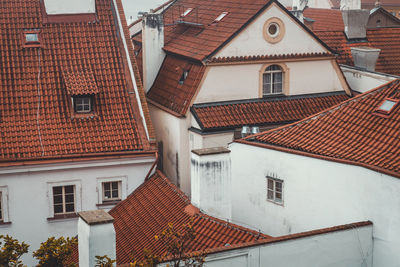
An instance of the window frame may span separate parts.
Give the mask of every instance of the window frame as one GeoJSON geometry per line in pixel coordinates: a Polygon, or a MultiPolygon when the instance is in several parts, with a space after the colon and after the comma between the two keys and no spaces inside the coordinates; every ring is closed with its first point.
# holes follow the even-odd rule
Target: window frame
{"type": "Polygon", "coordinates": [[[267,192],[266,196],[266,200],[275,204],[283,206],[284,204],[284,181],[280,179],[267,176],[266,177],[266,192],[267,192]],[[281,195],[280,201],[276,196],[279,192],[281,195]],[[277,184],[280,184],[280,191],[277,191],[277,184]],[[270,189],[270,182],[272,183],[272,187],[274,188],[270,189]],[[270,198],[270,192],[272,192],[272,198],[270,198]]]}
{"type": "Polygon", "coordinates": [[[262,76],[262,97],[267,97],[273,95],[280,95],[284,93],[285,81],[285,73],[281,66],[276,64],[271,64],[265,68],[264,72],[262,76]],[[280,92],[275,93],[271,91],[273,91],[274,84],[274,78],[277,74],[281,74],[281,80],[280,85],[281,83],[281,88],[280,92]],[[269,88],[269,93],[265,93],[265,86],[266,84],[264,80],[267,75],[271,76],[270,77],[269,88]],[[280,69],[278,70],[268,70],[268,68],[274,67],[272,66],[276,66],[280,69]]]}
{"type": "Polygon", "coordinates": [[[78,96],[72,96],[72,100],[71,98],[74,113],[77,114],[89,114],[94,112],[93,105],[93,97],[90,95],[80,95],[78,96]],[[89,110],[86,110],[78,111],[77,108],[78,105],[84,106],[87,105],[89,106],[89,110]],[[78,101],[76,100],[83,100],[87,98],[89,101],[89,103],[88,104],[82,103],[77,103],[78,101]]]}
{"type": "Polygon", "coordinates": [[[103,181],[102,184],[102,203],[104,203],[116,201],[121,201],[122,191],[121,193],[122,187],[122,181],[118,180],[119,181],[103,181]],[[110,184],[110,188],[111,196],[110,198],[106,198],[106,191],[105,186],[106,184],[110,184]],[[117,183],[117,188],[118,196],[116,197],[112,197],[112,192],[114,191],[112,185],[113,187],[113,183],[117,183]]]}
{"type": "Polygon", "coordinates": [[[98,194],[98,201],[96,205],[97,207],[102,208],[108,209],[108,208],[113,206],[125,199],[126,199],[128,190],[128,177],[126,176],[116,176],[112,177],[98,177],[97,180],[97,186],[96,190],[98,194]],[[110,182],[119,182],[120,194],[120,199],[118,200],[104,200],[103,184],[110,182]]]}
{"type": "Polygon", "coordinates": [[[22,34],[22,39],[23,47],[29,48],[32,47],[42,47],[42,45],[41,30],[39,29],[35,30],[35,29],[31,30],[24,30],[22,34]],[[38,38],[38,40],[36,41],[27,41],[26,38],[28,34],[37,34],[38,38]]]}
{"type": "MultiPolygon", "coordinates": [[[[72,214],[76,213],[76,193],[75,186],[73,185],[62,185],[58,186],[54,186],[52,189],[53,197],[53,212],[55,216],[63,215],[72,214]],[[62,202],[61,200],[62,208],[62,212],[55,212],[55,206],[56,204],[54,198],[55,197],[54,190],[56,188],[61,188],[61,192],[62,202]],[[70,193],[66,193],[66,187],[72,187],[73,200],[72,204],[73,203],[74,210],[72,211],[67,211],[67,204],[68,204],[72,203],[70,202],[67,203],[66,199],[66,195],[70,193]]],[[[59,204],[58,202],[57,205],[59,204]]]]}
{"type": "Polygon", "coordinates": [[[8,186],[0,186],[0,192],[1,210],[1,214],[0,225],[4,225],[11,224],[11,222],[9,216],[8,196],[8,186]]]}
{"type": "Polygon", "coordinates": [[[67,180],[69,181],[52,182],[48,182],[47,185],[47,192],[49,208],[49,216],[46,220],[50,221],[61,219],[64,219],[77,218],[77,213],[81,211],[82,204],[81,201],[82,197],[82,192],[81,181],[79,180],[67,180]],[[73,212],[68,213],[64,214],[57,213],[56,215],[54,212],[54,204],[53,187],[62,186],[69,186],[71,185],[75,186],[74,187],[74,201],[75,211],[73,212]]]}

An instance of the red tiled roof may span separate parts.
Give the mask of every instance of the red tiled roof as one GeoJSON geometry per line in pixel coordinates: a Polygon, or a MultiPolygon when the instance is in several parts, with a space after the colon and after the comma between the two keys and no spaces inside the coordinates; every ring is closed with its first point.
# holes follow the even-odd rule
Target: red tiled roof
{"type": "Polygon", "coordinates": [[[321,39],[339,54],[338,61],[340,64],[353,65],[353,62],[351,54],[351,47],[362,46],[368,46],[381,49],[381,52],[376,65],[376,71],[396,75],[400,75],[400,28],[378,28],[367,30],[367,42],[352,43],[348,42],[343,31],[316,31],[317,36],[321,39]]]}
{"type": "Polygon", "coordinates": [[[162,65],[154,83],[151,89],[148,93],[147,96],[150,102],[172,111],[172,113],[178,116],[186,114],[192,99],[202,79],[205,69],[203,65],[170,55],[167,55],[162,65]],[[186,79],[183,83],[179,82],[182,76],[184,70],[188,70],[188,75],[186,79]]]}
{"type": "Polygon", "coordinates": [[[203,130],[230,128],[240,127],[244,125],[254,125],[277,124],[287,123],[299,120],[304,118],[347,100],[349,97],[343,92],[338,93],[332,93],[294,96],[286,97],[287,96],[252,100],[235,101],[204,104],[195,104],[191,109],[194,116],[203,130]]]}
{"type": "Polygon", "coordinates": [[[120,48],[121,36],[108,0],[96,0],[97,20],[90,23],[82,22],[43,24],[39,0],[2,0],[0,4],[0,36],[0,66],[1,70],[0,87],[0,124],[1,134],[0,161],[12,161],[51,158],[72,157],[83,154],[90,155],[148,150],[149,146],[139,112],[141,107],[148,118],[147,104],[143,94],[142,107],[138,106],[133,90],[133,83],[127,79],[128,64],[127,66],[125,51],[120,48]],[[95,93],[94,98],[95,113],[92,117],[74,118],[70,100],[72,93],[95,93]],[[23,48],[22,37],[24,29],[41,29],[42,48],[23,48]],[[63,76],[63,69],[68,71],[63,76]]]}
{"type": "Polygon", "coordinates": [[[166,252],[164,247],[154,239],[154,236],[160,234],[166,227],[168,223],[172,223],[174,226],[178,227],[193,220],[194,228],[197,234],[195,239],[189,246],[188,252],[203,250],[213,248],[223,247],[227,244],[233,245],[265,238],[269,238],[269,236],[211,217],[200,212],[190,204],[188,197],[167,179],[161,172],[157,171],[157,173],[139,187],[125,200],[112,209],[110,213],[115,219],[114,224],[116,235],[117,263],[120,264],[128,263],[132,258],[139,259],[143,259],[143,249],[145,248],[150,250],[157,255],[162,255],[166,252]],[[191,207],[194,211],[187,211],[191,207]]]}
{"type": "Polygon", "coordinates": [[[315,31],[327,30],[334,31],[344,31],[344,25],[341,11],[336,9],[332,9],[310,8],[306,8],[304,11],[304,16],[313,19],[314,21],[312,24],[312,30],[315,31]]]}
{"type": "MultiPolygon", "coordinates": [[[[235,0],[200,0],[178,0],[164,11],[164,24],[169,26],[164,27],[165,35],[165,41],[164,50],[170,53],[179,55],[201,61],[215,53],[259,15],[264,10],[274,2],[280,6],[282,5],[275,0],[255,0],[251,1],[235,0]],[[198,24],[198,26],[192,26],[182,23],[175,24],[178,20],[182,20],[179,15],[187,8],[194,8],[184,19],[185,22],[198,24]],[[220,22],[215,23],[214,21],[222,12],[229,12],[220,22]]],[[[133,37],[136,42],[141,42],[141,33],[133,37]]],[[[288,12],[289,17],[293,15],[288,12]]],[[[309,31],[305,26],[304,30],[309,31]]],[[[283,6],[282,10],[287,10],[283,6]]],[[[321,42],[324,47],[326,45],[321,42]]]]}
{"type": "MultiPolygon", "coordinates": [[[[380,0],[380,5],[383,6],[400,6],[400,2],[397,0],[380,0]]],[[[362,5],[366,4],[370,5],[374,5],[375,7],[375,3],[378,1],[376,0],[361,0],[362,5]]]]}
{"type": "Polygon", "coordinates": [[[307,156],[336,161],[365,167],[400,178],[400,109],[399,105],[393,110],[389,116],[376,115],[376,111],[387,97],[400,99],[400,79],[391,83],[365,93],[327,110],[296,123],[258,134],[237,142],[240,142],[307,156]]]}

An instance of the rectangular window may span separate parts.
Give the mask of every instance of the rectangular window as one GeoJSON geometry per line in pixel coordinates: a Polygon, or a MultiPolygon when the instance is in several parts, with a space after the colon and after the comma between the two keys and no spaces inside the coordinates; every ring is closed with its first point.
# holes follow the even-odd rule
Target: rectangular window
{"type": "Polygon", "coordinates": [[[81,96],[77,97],[77,96],[73,98],[74,105],[74,109],[76,113],[88,113],[92,112],[92,100],[90,96],[81,96]]]}
{"type": "Polygon", "coordinates": [[[0,192],[0,222],[3,222],[3,206],[2,203],[3,205],[2,200],[2,192],[0,192]]]}
{"type": "Polygon", "coordinates": [[[67,185],[65,186],[57,186],[53,187],[53,203],[54,215],[73,213],[75,212],[75,190],[74,185],[67,185]]]}
{"type": "Polygon", "coordinates": [[[280,204],[284,203],[283,202],[283,181],[278,179],[267,177],[267,200],[280,204]]]}
{"type": "Polygon", "coordinates": [[[103,202],[121,200],[121,182],[119,181],[115,181],[111,182],[104,182],[102,183],[103,193],[103,202]]]}

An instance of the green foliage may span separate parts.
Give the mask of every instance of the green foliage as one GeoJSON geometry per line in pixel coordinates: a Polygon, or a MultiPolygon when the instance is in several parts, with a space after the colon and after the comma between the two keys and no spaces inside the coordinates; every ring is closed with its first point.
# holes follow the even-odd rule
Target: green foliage
{"type": "Polygon", "coordinates": [[[8,235],[4,236],[5,235],[0,235],[0,266],[6,266],[21,267],[26,266],[19,260],[22,255],[28,252],[29,245],[23,242],[21,243],[16,239],[14,239],[8,235]]]}
{"type": "Polygon", "coordinates": [[[96,260],[96,264],[95,267],[112,267],[115,265],[113,265],[116,261],[109,258],[109,257],[105,255],[103,256],[95,256],[96,260]]]}
{"type": "MultiPolygon", "coordinates": [[[[73,246],[77,244],[77,238],[67,238],[61,237],[57,239],[55,237],[51,237],[41,244],[40,248],[33,253],[33,255],[39,262],[38,267],[62,267],[66,266],[66,262],[68,258],[72,252],[73,246]]],[[[73,264],[69,265],[70,267],[74,266],[73,264]]]]}

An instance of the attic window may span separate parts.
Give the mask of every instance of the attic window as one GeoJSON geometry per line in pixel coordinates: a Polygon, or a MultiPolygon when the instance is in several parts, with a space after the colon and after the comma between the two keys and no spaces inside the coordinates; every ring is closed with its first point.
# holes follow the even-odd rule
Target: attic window
{"type": "Polygon", "coordinates": [[[41,42],[40,35],[40,31],[38,30],[25,30],[23,34],[23,43],[24,47],[39,47],[41,42]]]}
{"type": "Polygon", "coordinates": [[[398,103],[400,100],[396,99],[394,99],[386,98],[376,111],[380,113],[386,114],[390,114],[395,107],[398,103]]]}
{"type": "Polygon", "coordinates": [[[215,24],[216,22],[220,22],[228,13],[229,12],[223,12],[214,20],[215,24]]]}
{"type": "Polygon", "coordinates": [[[181,15],[181,17],[184,17],[188,15],[193,9],[194,8],[189,8],[185,10],[181,15]]]}
{"type": "Polygon", "coordinates": [[[183,84],[184,82],[187,78],[189,72],[188,70],[184,70],[179,81],[179,84],[183,84]]]}
{"type": "Polygon", "coordinates": [[[75,96],[73,97],[73,101],[74,111],[77,113],[89,113],[93,111],[92,108],[92,97],[87,95],[85,96],[75,96]]]}

